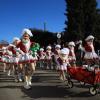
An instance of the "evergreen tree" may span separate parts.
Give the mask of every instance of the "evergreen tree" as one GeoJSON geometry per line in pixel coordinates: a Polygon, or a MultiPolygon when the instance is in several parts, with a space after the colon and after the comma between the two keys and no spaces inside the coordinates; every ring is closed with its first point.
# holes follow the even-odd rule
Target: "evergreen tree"
{"type": "Polygon", "coordinates": [[[98,39],[100,43],[100,9],[97,9],[96,20],[96,26],[95,30],[94,35],[96,38],[97,41],[98,39]]]}
{"type": "Polygon", "coordinates": [[[96,19],[97,21],[96,16],[97,16],[96,11],[97,11],[96,8],[97,5],[96,0],[84,0],[84,4],[82,5],[84,5],[83,9],[84,13],[84,20],[85,28],[84,26],[85,37],[86,37],[91,34],[94,35],[96,28],[96,19]]]}
{"type": "Polygon", "coordinates": [[[65,28],[65,36],[67,40],[68,41],[74,40],[72,41],[74,41],[78,39],[82,39],[87,36],[91,34],[94,34],[96,29],[96,7],[97,3],[96,5],[96,0],[65,0],[66,4],[66,9],[65,16],[68,18],[66,18],[67,20],[65,22],[66,27],[65,28]]]}
{"type": "Polygon", "coordinates": [[[65,0],[66,2],[66,11],[65,16],[66,14],[67,20],[65,21],[66,27],[65,28],[65,32],[68,32],[64,35],[68,38],[66,39],[70,41],[72,40],[75,40],[83,38],[84,28],[84,20],[83,5],[83,1],[85,0],[65,0]]]}

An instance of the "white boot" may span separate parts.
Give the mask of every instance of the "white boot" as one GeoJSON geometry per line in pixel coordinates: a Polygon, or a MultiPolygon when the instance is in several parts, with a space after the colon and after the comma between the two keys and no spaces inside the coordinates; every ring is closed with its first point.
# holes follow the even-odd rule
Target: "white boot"
{"type": "Polygon", "coordinates": [[[29,86],[29,82],[27,82],[29,81],[25,82],[24,88],[26,89],[30,89],[32,87],[29,86]]]}
{"type": "Polygon", "coordinates": [[[8,71],[8,76],[12,75],[11,74],[11,70],[8,71]]]}
{"type": "Polygon", "coordinates": [[[31,81],[32,79],[31,75],[28,81],[28,82],[31,87],[32,83],[31,81]]]}
{"type": "Polygon", "coordinates": [[[19,72],[18,77],[19,81],[22,82],[22,77],[21,79],[22,74],[20,73],[19,72]]]}

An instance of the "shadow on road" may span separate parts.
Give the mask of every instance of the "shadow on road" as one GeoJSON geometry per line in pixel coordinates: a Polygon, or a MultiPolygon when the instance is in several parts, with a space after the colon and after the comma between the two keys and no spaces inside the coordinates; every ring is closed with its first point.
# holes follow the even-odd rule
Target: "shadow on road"
{"type": "Polygon", "coordinates": [[[24,90],[26,89],[22,88],[22,92],[24,92],[28,97],[36,99],[37,98],[57,98],[72,97],[90,97],[91,96],[88,91],[86,92],[76,93],[72,91],[70,91],[72,90],[67,88],[56,86],[31,86],[33,87],[29,90],[24,90]]]}

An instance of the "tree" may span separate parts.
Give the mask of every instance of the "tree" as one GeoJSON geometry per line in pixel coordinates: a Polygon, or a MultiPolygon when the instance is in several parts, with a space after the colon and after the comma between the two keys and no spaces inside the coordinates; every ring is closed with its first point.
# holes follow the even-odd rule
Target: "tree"
{"type": "Polygon", "coordinates": [[[67,40],[72,41],[70,40],[75,40],[83,38],[84,24],[84,18],[83,14],[84,16],[83,11],[83,0],[65,0],[66,2],[66,11],[65,15],[67,18],[67,20],[65,22],[66,27],[65,28],[65,33],[68,33],[65,35],[67,38],[67,40]]]}
{"type": "Polygon", "coordinates": [[[32,29],[31,27],[32,34],[33,32],[33,38],[32,36],[31,40],[37,42],[42,46],[46,46],[50,44],[52,45],[57,41],[56,36],[56,34],[52,32],[46,31],[45,29],[45,31],[38,29],[33,29],[35,28],[32,29]]]}
{"type": "Polygon", "coordinates": [[[74,41],[78,39],[82,39],[88,35],[93,34],[95,33],[96,25],[96,4],[97,6],[96,0],[65,0],[66,4],[66,10],[65,14],[66,18],[65,25],[66,25],[65,30],[65,36],[67,40],[68,41],[72,41],[72,40],[74,41]]]}
{"type": "Polygon", "coordinates": [[[97,18],[96,20],[97,16],[97,11],[96,13],[97,9],[96,8],[97,4],[96,0],[84,0],[84,4],[82,5],[84,5],[83,9],[84,13],[84,20],[85,28],[84,26],[85,37],[86,37],[91,34],[94,35],[96,28],[96,22],[97,18]]]}
{"type": "Polygon", "coordinates": [[[100,42],[100,9],[97,9],[96,13],[97,11],[96,16],[96,26],[95,30],[94,35],[97,39],[97,42],[99,40],[100,42]]]}

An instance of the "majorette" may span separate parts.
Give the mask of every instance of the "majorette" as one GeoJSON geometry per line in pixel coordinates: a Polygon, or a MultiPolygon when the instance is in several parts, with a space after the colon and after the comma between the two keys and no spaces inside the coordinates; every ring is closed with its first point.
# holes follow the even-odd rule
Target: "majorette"
{"type": "Polygon", "coordinates": [[[84,59],[87,60],[99,59],[98,58],[98,57],[96,53],[95,54],[94,44],[93,46],[94,36],[90,35],[85,39],[86,43],[84,47],[85,51],[84,59]]]}
{"type": "Polygon", "coordinates": [[[50,61],[52,58],[52,50],[51,52],[52,47],[51,46],[47,46],[46,51],[46,58],[45,56],[46,60],[46,61],[50,61]]]}
{"type": "Polygon", "coordinates": [[[62,49],[60,52],[60,57],[57,59],[58,63],[58,68],[60,76],[60,79],[64,81],[66,80],[65,73],[66,72],[67,74],[67,66],[69,66],[69,61],[68,57],[69,53],[69,49],[67,47],[66,49],[62,49]]]}
{"type": "Polygon", "coordinates": [[[39,59],[40,61],[43,60],[44,62],[45,57],[45,53],[43,48],[40,48],[38,55],[39,55],[39,59]]]}
{"type": "Polygon", "coordinates": [[[68,43],[69,53],[69,59],[70,63],[75,63],[76,59],[74,48],[75,47],[75,43],[73,41],[68,43]]]}
{"type": "Polygon", "coordinates": [[[22,38],[20,42],[18,43],[17,48],[19,48],[22,54],[21,58],[20,59],[20,63],[25,63],[34,62],[34,58],[32,56],[30,49],[35,43],[30,41],[29,37],[33,36],[32,35],[31,31],[28,29],[24,29],[22,32],[22,38]]]}
{"type": "Polygon", "coordinates": [[[61,49],[59,58],[57,59],[58,61],[59,66],[58,64],[60,70],[65,70],[66,72],[67,68],[68,64],[69,66],[69,61],[68,57],[69,53],[69,49],[67,48],[65,49],[61,49]]]}

